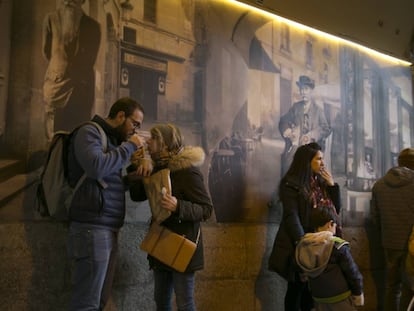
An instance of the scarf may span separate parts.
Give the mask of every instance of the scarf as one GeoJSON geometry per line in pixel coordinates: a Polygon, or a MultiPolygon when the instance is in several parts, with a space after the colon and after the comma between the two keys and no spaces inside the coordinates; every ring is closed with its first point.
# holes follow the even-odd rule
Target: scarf
{"type": "Polygon", "coordinates": [[[324,188],[323,190],[318,180],[316,175],[311,177],[310,187],[311,189],[311,197],[313,208],[315,208],[319,206],[327,206],[335,209],[333,202],[327,194],[324,188]]]}

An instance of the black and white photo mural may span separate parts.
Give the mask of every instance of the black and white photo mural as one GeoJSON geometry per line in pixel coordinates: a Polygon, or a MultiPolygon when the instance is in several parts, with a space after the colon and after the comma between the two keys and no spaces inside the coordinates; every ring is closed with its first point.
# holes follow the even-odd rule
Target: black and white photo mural
{"type": "MultiPolygon", "coordinates": [[[[28,1],[14,9],[19,17],[11,22],[7,10],[1,14],[10,22],[0,33],[7,43],[0,51],[2,58],[10,59],[10,68],[2,74],[3,78],[0,99],[0,140],[3,158],[13,156],[36,160],[35,156],[45,150],[52,132],[63,129],[67,130],[97,114],[106,116],[112,103],[119,97],[130,96],[141,102],[145,109],[144,132],[157,122],[173,122],[183,129],[186,143],[202,146],[207,156],[203,171],[214,205],[214,222],[260,222],[275,221],[279,209],[277,187],[297,147],[314,140],[322,145],[326,164],[342,188],[344,225],[362,225],[369,212],[370,193],[373,183],[394,165],[398,151],[413,144],[413,114],[412,79],[409,65],[397,60],[233,1],[203,0],[76,0],[70,1],[54,0],[28,1]]],[[[137,213],[139,218],[146,222],[148,215],[137,213]]]]}
{"type": "Polygon", "coordinates": [[[100,26],[98,22],[86,14],[81,5],[85,1],[81,0],[66,1],[61,0],[55,11],[46,15],[43,22],[42,37],[42,50],[44,58],[49,62],[45,75],[43,89],[43,94],[45,105],[45,128],[47,139],[51,140],[56,130],[70,130],[83,121],[89,119],[94,101],[94,89],[95,83],[93,70],[96,59],[100,41],[100,26]]]}

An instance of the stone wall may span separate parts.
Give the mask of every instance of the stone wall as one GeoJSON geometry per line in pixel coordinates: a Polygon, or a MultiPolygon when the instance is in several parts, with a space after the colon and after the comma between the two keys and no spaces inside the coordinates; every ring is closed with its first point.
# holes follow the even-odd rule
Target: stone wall
{"type": "MultiPolygon", "coordinates": [[[[70,266],[66,257],[66,239],[68,228],[66,223],[43,219],[35,211],[34,196],[37,183],[31,185],[0,207],[0,311],[66,311],[71,286],[70,277],[70,266]]],[[[279,207],[269,208],[268,222],[217,223],[214,217],[202,225],[205,261],[205,269],[197,273],[195,293],[198,311],[283,311],[283,301],[287,283],[276,274],[267,270],[267,261],[279,224],[281,215],[279,207]]],[[[150,219],[149,207],[142,206],[138,209],[135,203],[128,202],[126,221],[120,232],[119,241],[120,250],[113,290],[112,298],[105,311],[146,311],[155,310],[153,299],[153,278],[146,259],[146,254],[139,249],[139,244],[145,234],[148,224],[137,219],[150,219]]],[[[347,225],[344,229],[344,237],[350,242],[353,255],[364,277],[365,305],[361,310],[379,311],[377,300],[383,295],[378,293],[375,284],[383,284],[381,278],[382,266],[378,243],[379,234],[367,226],[351,227],[347,225]]]]}
{"type": "MultiPolygon", "coordinates": [[[[283,299],[286,286],[285,282],[274,273],[268,271],[266,267],[267,259],[274,236],[278,227],[278,224],[228,224],[206,223],[203,227],[205,247],[205,269],[196,274],[196,301],[199,311],[234,311],[283,310],[283,299]]],[[[65,309],[70,291],[70,268],[66,258],[65,244],[67,229],[67,224],[48,221],[34,220],[0,224],[0,302],[1,310],[34,310],[38,311],[49,310],[57,311],[65,309]]],[[[153,284],[152,275],[148,268],[146,255],[137,247],[145,234],[146,224],[140,223],[126,223],[120,234],[120,254],[112,299],[106,310],[139,310],[146,311],[155,309],[152,297],[153,284]]],[[[352,246],[352,250],[364,276],[366,305],[362,310],[377,310],[376,305],[377,296],[374,281],[378,267],[372,268],[367,238],[362,228],[347,228],[344,233],[352,246]]]]}

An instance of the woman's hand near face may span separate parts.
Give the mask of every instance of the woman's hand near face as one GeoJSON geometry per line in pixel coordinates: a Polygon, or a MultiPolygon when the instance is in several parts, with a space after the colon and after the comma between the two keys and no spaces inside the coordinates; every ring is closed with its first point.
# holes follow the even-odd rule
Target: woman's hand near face
{"type": "Polygon", "coordinates": [[[334,180],[330,172],[324,167],[323,166],[320,170],[320,174],[321,176],[326,182],[329,186],[334,186],[334,180]]]}

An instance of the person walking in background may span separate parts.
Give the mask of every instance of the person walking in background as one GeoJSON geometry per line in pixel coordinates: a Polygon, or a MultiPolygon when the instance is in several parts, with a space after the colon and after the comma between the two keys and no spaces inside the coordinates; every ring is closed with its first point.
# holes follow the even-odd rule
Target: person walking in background
{"type": "Polygon", "coordinates": [[[285,141],[285,148],[282,154],[281,164],[282,166],[282,176],[285,174],[292,161],[294,155],[298,147],[307,143],[316,142],[320,145],[323,151],[325,151],[325,140],[331,133],[331,129],[327,121],[324,111],[316,103],[313,97],[313,92],[315,85],[314,80],[310,79],[308,76],[302,75],[296,83],[299,88],[300,95],[302,99],[299,101],[294,103],[287,113],[280,118],[279,125],[279,130],[285,141]]]}
{"type": "MultiPolygon", "coordinates": [[[[171,213],[169,217],[162,221],[161,225],[195,242],[198,240],[196,250],[185,272],[179,272],[173,269],[152,257],[148,256],[149,264],[154,273],[154,298],[158,310],[172,310],[172,300],[174,291],[178,310],[192,311],[196,309],[194,298],[195,271],[202,269],[204,264],[202,235],[200,222],[209,219],[212,213],[212,203],[205,186],[203,176],[199,168],[204,162],[205,155],[202,147],[184,146],[182,137],[179,128],[172,124],[158,124],[150,129],[151,137],[147,142],[149,152],[154,162],[154,173],[166,168],[170,169],[171,187],[172,194],[164,194],[160,206],[171,213]]],[[[130,194],[133,201],[142,201],[147,199],[142,179],[138,178],[130,188],[130,194]]],[[[134,172],[129,178],[134,179],[134,172]]]]}
{"type": "Polygon", "coordinates": [[[329,206],[335,213],[339,214],[341,206],[339,186],[324,166],[323,155],[320,144],[310,143],[301,146],[296,150],[293,160],[287,172],[282,179],[279,186],[279,197],[283,207],[283,213],[281,223],[275,239],[269,262],[269,269],[276,272],[289,282],[285,298],[285,311],[307,311],[312,309],[313,300],[308,288],[307,282],[302,279],[295,261],[294,255],[296,243],[308,232],[314,232],[310,220],[311,210],[320,205],[329,206]]]}
{"type": "Polygon", "coordinates": [[[414,148],[406,148],[399,153],[398,160],[398,166],[392,168],[381,178],[373,185],[372,194],[371,206],[373,214],[372,218],[380,228],[382,245],[384,251],[385,261],[385,293],[384,310],[406,311],[413,293],[403,281],[404,271],[404,264],[407,252],[408,241],[414,222],[414,148]]]}
{"type": "Polygon", "coordinates": [[[79,124],[90,119],[94,102],[95,85],[94,66],[99,49],[101,36],[100,25],[97,21],[84,13],[81,6],[86,0],[62,0],[57,10],[46,15],[43,22],[42,41],[42,54],[49,63],[45,75],[43,89],[43,95],[45,103],[45,128],[47,140],[51,140],[55,131],[60,130],[65,130],[69,131],[79,124]]]}
{"type": "Polygon", "coordinates": [[[310,286],[311,293],[315,303],[315,307],[316,311],[351,311],[356,310],[356,306],[360,306],[364,305],[363,283],[363,277],[351,254],[348,242],[336,236],[336,227],[339,220],[336,212],[331,208],[324,206],[319,206],[311,210],[311,225],[316,231],[312,233],[306,233],[296,246],[296,261],[303,272],[303,276],[307,278],[310,286]]]}
{"type": "MultiPolygon", "coordinates": [[[[69,257],[73,264],[73,287],[70,300],[69,310],[77,311],[86,310],[103,310],[109,298],[115,269],[115,262],[118,250],[118,233],[124,222],[125,212],[125,187],[122,172],[123,167],[129,163],[130,158],[134,152],[143,147],[143,140],[134,132],[141,127],[144,116],[144,111],[141,105],[130,98],[121,98],[112,105],[108,117],[104,119],[95,115],[92,120],[100,125],[107,136],[107,151],[103,150],[102,140],[98,129],[92,124],[83,125],[76,131],[69,145],[68,158],[68,175],[69,183],[73,187],[85,172],[87,176],[74,195],[69,212],[70,223],[67,249],[69,257]]],[[[149,172],[139,168],[141,173],[146,176],[149,172]]]]}

